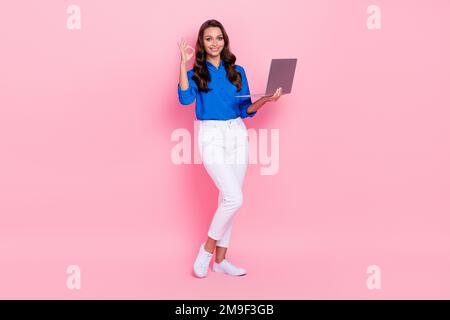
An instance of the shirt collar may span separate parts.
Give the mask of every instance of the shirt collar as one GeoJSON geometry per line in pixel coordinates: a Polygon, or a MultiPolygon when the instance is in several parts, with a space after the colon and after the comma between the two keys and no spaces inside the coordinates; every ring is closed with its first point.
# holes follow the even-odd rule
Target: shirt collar
{"type": "Polygon", "coordinates": [[[223,68],[224,64],[224,62],[221,58],[220,63],[220,64],[218,68],[213,64],[207,60],[206,61],[207,66],[213,69],[213,70],[217,70],[223,68]]]}

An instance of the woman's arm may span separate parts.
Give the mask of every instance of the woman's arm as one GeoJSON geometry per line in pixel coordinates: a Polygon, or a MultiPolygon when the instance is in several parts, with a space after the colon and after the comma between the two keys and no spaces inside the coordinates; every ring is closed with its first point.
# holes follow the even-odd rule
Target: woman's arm
{"type": "Polygon", "coordinates": [[[178,86],[178,92],[179,102],[183,105],[188,105],[192,103],[196,98],[198,90],[196,85],[194,81],[189,79],[189,72],[186,71],[187,68],[185,63],[182,62],[180,66],[180,80],[178,86]]]}
{"type": "Polygon", "coordinates": [[[247,113],[251,113],[256,111],[262,107],[265,103],[269,101],[268,98],[270,97],[262,97],[256,101],[251,105],[248,107],[247,112],[247,113]]]}
{"type": "Polygon", "coordinates": [[[247,112],[250,113],[254,112],[261,108],[264,104],[270,101],[277,101],[281,95],[282,93],[282,89],[280,88],[279,87],[273,96],[266,96],[259,99],[252,104],[248,107],[247,112]]]}
{"type": "Polygon", "coordinates": [[[181,61],[180,66],[179,84],[182,91],[183,90],[187,90],[189,87],[189,83],[187,73],[186,61],[181,61]]]}
{"type": "Polygon", "coordinates": [[[179,46],[181,54],[180,71],[178,89],[178,93],[180,104],[187,105],[192,103],[196,97],[197,93],[197,89],[196,84],[191,80],[190,82],[188,75],[187,67],[187,63],[192,57],[194,53],[188,53],[188,48],[194,49],[190,46],[189,46],[185,40],[182,40],[179,46]]]}
{"type": "Polygon", "coordinates": [[[193,56],[194,48],[187,44],[187,43],[183,38],[180,43],[178,45],[180,50],[181,56],[180,68],[179,85],[181,89],[182,90],[186,90],[189,88],[189,84],[187,72],[187,63],[192,57],[193,56]],[[190,49],[193,51],[192,53],[188,53],[188,49],[190,49]]]}

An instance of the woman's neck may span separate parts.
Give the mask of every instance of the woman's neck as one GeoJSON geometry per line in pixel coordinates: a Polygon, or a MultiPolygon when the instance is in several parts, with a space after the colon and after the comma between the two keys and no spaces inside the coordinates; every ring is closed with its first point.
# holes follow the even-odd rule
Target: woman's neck
{"type": "Polygon", "coordinates": [[[220,65],[220,61],[221,62],[220,56],[216,57],[208,57],[207,60],[211,63],[217,67],[221,66],[220,65]]]}

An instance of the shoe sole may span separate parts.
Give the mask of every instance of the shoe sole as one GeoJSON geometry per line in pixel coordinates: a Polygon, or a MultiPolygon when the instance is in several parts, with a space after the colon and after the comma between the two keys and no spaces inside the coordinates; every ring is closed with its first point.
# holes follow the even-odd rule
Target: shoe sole
{"type": "Polygon", "coordinates": [[[227,273],[224,271],[220,269],[213,269],[215,268],[211,269],[215,272],[220,273],[226,274],[232,276],[243,276],[247,274],[247,272],[242,274],[236,275],[234,275],[227,273]]]}
{"type": "Polygon", "coordinates": [[[205,278],[208,274],[203,275],[199,275],[196,273],[194,272],[196,271],[193,271],[193,275],[198,278],[205,278]]]}

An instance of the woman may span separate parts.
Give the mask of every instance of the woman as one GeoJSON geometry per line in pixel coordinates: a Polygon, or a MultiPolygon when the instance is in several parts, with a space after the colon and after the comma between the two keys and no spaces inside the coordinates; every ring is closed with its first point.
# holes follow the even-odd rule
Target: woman
{"type": "Polygon", "coordinates": [[[242,205],[243,200],[242,187],[248,163],[248,133],[242,118],[253,117],[256,113],[266,102],[278,100],[282,93],[280,87],[273,96],[261,98],[252,104],[251,97],[235,97],[239,95],[246,95],[250,94],[246,75],[243,67],[235,64],[236,58],[229,48],[229,39],[222,24],[216,20],[208,20],[202,24],[199,30],[195,51],[194,67],[188,71],[186,65],[193,55],[188,49],[195,50],[182,39],[178,45],[181,52],[180,77],[178,87],[178,95],[180,103],[184,105],[191,104],[196,98],[196,117],[200,121],[198,137],[198,141],[201,158],[207,172],[213,180],[219,191],[218,207],[211,222],[206,241],[201,244],[197,257],[194,263],[194,274],[200,278],[206,277],[214,251],[216,255],[212,270],[234,276],[241,276],[246,274],[246,270],[238,267],[225,258],[231,235],[233,216],[242,205]]]}

